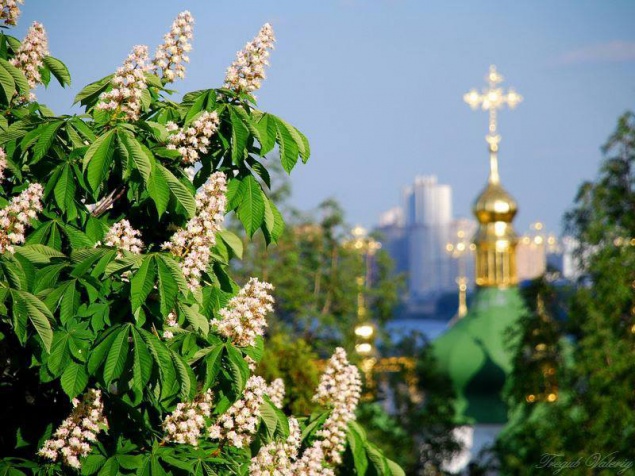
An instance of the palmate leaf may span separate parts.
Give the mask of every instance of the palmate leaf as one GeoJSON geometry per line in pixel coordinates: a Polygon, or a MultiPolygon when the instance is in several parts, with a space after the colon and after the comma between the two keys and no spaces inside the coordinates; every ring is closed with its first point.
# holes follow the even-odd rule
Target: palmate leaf
{"type": "Polygon", "coordinates": [[[246,382],[249,377],[249,370],[248,365],[243,356],[242,352],[230,343],[226,344],[227,354],[226,352],[228,366],[232,377],[232,383],[237,393],[241,395],[244,390],[246,382]]]}
{"type": "Polygon", "coordinates": [[[79,395],[86,388],[88,381],[88,374],[84,364],[80,364],[70,360],[66,365],[65,369],[61,377],[61,386],[65,393],[72,399],[79,395]]]}
{"type": "Polygon", "coordinates": [[[26,94],[30,91],[30,87],[27,80],[22,71],[14,66],[4,59],[0,59],[0,64],[12,77],[19,93],[26,94]]]}
{"type": "Polygon", "coordinates": [[[289,435],[289,425],[288,420],[282,411],[275,406],[268,396],[265,396],[262,404],[260,408],[261,416],[266,431],[267,441],[271,441],[277,438],[281,439],[286,439],[289,435]]]}
{"type": "Polygon", "coordinates": [[[348,446],[348,450],[350,451],[357,474],[365,474],[369,464],[365,449],[366,435],[356,422],[349,423],[346,439],[348,446]]]}
{"type": "Polygon", "coordinates": [[[96,102],[100,94],[108,88],[113,75],[109,75],[84,87],[75,97],[73,103],[74,104],[79,102],[83,105],[90,107],[96,102]]]}
{"type": "Polygon", "coordinates": [[[86,152],[83,162],[84,168],[87,174],[87,180],[93,192],[96,192],[106,177],[112,161],[114,148],[113,143],[115,135],[115,130],[113,129],[98,137],[89,148],[86,152]]]}
{"type": "Polygon", "coordinates": [[[17,303],[17,309],[21,312],[26,312],[28,320],[30,321],[43,343],[45,351],[50,354],[53,339],[53,331],[50,322],[54,320],[52,313],[44,303],[38,298],[32,294],[22,290],[11,289],[10,292],[12,296],[14,307],[17,303]]]}
{"type": "Polygon", "coordinates": [[[229,111],[232,133],[231,138],[231,153],[232,163],[236,165],[241,164],[245,156],[245,149],[247,146],[250,135],[249,127],[244,122],[242,117],[236,112],[234,108],[230,108],[229,111]]]}
{"type": "Polygon", "coordinates": [[[60,301],[60,322],[64,324],[75,316],[77,309],[79,305],[80,293],[76,288],[76,284],[77,280],[70,280],[66,286],[66,289],[60,301]]]}
{"type": "Polygon", "coordinates": [[[290,173],[298,161],[300,149],[290,130],[284,122],[277,119],[276,121],[277,135],[277,142],[279,147],[282,166],[287,173],[290,173]]]}
{"type": "Polygon", "coordinates": [[[56,134],[58,130],[64,123],[64,121],[53,121],[38,128],[38,140],[33,150],[33,156],[30,162],[32,164],[39,162],[47,153],[51,147],[55,139],[56,134]]]}
{"type": "Polygon", "coordinates": [[[174,308],[178,291],[179,291],[177,283],[166,263],[161,259],[157,259],[158,287],[159,292],[161,313],[165,318],[174,308]]]}
{"type": "Polygon", "coordinates": [[[12,76],[4,65],[0,63],[0,90],[5,99],[5,103],[9,104],[16,91],[15,81],[12,76]]]}
{"type": "Polygon", "coordinates": [[[146,186],[151,199],[154,201],[159,218],[166,212],[170,198],[170,189],[166,180],[161,172],[157,168],[156,163],[152,170],[149,181],[146,186]]]}
{"type": "Polygon", "coordinates": [[[135,167],[139,172],[143,179],[145,185],[149,185],[151,173],[154,167],[153,166],[154,158],[149,150],[145,149],[139,141],[129,131],[124,131],[118,135],[118,138],[126,149],[135,167]]]}
{"type": "Polygon", "coordinates": [[[252,176],[248,176],[240,181],[239,192],[241,199],[238,209],[238,216],[244,227],[247,233],[251,238],[264,222],[265,206],[264,202],[266,198],[263,193],[259,184],[252,176]]]}
{"type": "Polygon", "coordinates": [[[132,328],[133,352],[133,387],[137,393],[142,394],[151,377],[153,365],[153,360],[147,345],[143,340],[140,334],[136,328],[132,328]]]}
{"type": "Polygon", "coordinates": [[[196,204],[193,193],[166,168],[157,163],[156,166],[156,170],[168,187],[172,195],[176,200],[177,202],[186,212],[187,217],[190,218],[194,216],[196,212],[196,204]]]}
{"type": "Polygon", "coordinates": [[[232,252],[236,256],[240,259],[242,259],[243,253],[243,243],[241,239],[237,235],[232,232],[228,230],[222,230],[217,232],[217,236],[223,241],[232,252]]]}
{"type": "Polygon", "coordinates": [[[129,347],[128,337],[130,332],[130,325],[123,325],[112,340],[108,354],[105,361],[103,375],[106,386],[113,382],[112,381],[121,376],[124,370],[126,361],[128,357],[129,347]]]}
{"type": "Polygon", "coordinates": [[[66,164],[63,167],[54,189],[54,194],[55,200],[60,209],[65,212],[71,207],[73,206],[76,189],[75,177],[74,176],[70,165],[66,164]]]}
{"type": "Polygon", "coordinates": [[[258,139],[261,145],[261,150],[260,154],[264,156],[274,148],[276,141],[277,130],[275,117],[266,113],[261,113],[261,116],[255,124],[259,131],[258,139]]]}
{"type": "Polygon", "coordinates": [[[205,370],[204,388],[210,388],[215,381],[221,369],[223,354],[226,346],[220,344],[211,348],[211,349],[207,354],[204,360],[205,370]]]}
{"type": "Polygon", "coordinates": [[[180,390],[179,394],[182,399],[189,399],[193,397],[196,391],[196,379],[190,366],[184,361],[182,357],[175,352],[169,350],[170,356],[174,367],[176,371],[177,378],[180,385],[180,390]]]}
{"type": "Polygon", "coordinates": [[[62,86],[71,85],[71,77],[69,72],[66,66],[61,61],[56,58],[50,56],[46,56],[43,60],[44,65],[47,67],[60,84],[62,86]]]}
{"type": "Polygon", "coordinates": [[[205,337],[209,332],[209,323],[207,319],[198,310],[198,305],[191,306],[180,303],[178,305],[179,314],[184,316],[186,319],[195,330],[201,332],[205,337]]]}
{"type": "Polygon", "coordinates": [[[154,256],[146,256],[144,259],[142,264],[137,271],[131,278],[131,301],[133,313],[137,311],[143,304],[154,287],[156,276],[156,264],[154,256]]]}
{"type": "Polygon", "coordinates": [[[65,258],[66,256],[62,253],[48,246],[34,244],[36,245],[27,245],[15,247],[15,253],[25,257],[32,263],[37,264],[49,264],[52,258],[65,258]]]}

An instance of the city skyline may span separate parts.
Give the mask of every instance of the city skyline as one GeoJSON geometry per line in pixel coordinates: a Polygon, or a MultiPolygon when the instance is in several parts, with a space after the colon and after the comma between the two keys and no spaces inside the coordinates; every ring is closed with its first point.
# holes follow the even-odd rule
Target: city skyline
{"type": "Polygon", "coordinates": [[[559,232],[563,212],[571,205],[580,182],[594,178],[601,158],[600,147],[615,127],[618,115],[635,106],[635,32],[632,28],[635,6],[633,2],[561,2],[556,6],[544,1],[510,5],[495,1],[450,4],[392,0],[365,2],[352,0],[307,4],[245,1],[212,5],[202,1],[111,2],[86,6],[85,2],[62,0],[53,4],[39,0],[26,0],[16,36],[22,36],[33,19],[43,22],[48,32],[51,53],[69,64],[74,84],[68,91],[53,86],[47,91],[38,91],[39,98],[59,113],[69,113],[73,96],[86,84],[114,71],[135,44],[148,44],[153,52],[179,10],[190,9],[196,19],[194,49],[186,80],[175,85],[179,91],[219,86],[234,55],[267,20],[273,24],[278,40],[263,89],[258,92],[261,108],[277,114],[298,126],[312,142],[313,158],[293,175],[293,204],[308,210],[330,196],[341,201],[349,222],[370,228],[378,222],[380,213],[398,204],[400,188],[418,175],[435,175],[453,188],[456,216],[471,217],[471,204],[486,182],[488,166],[486,143],[487,121],[483,114],[475,114],[462,102],[462,94],[481,84],[490,64],[496,64],[510,86],[514,86],[526,99],[513,114],[500,113],[500,162],[502,183],[520,204],[516,227],[525,231],[533,221],[544,221],[547,229],[559,232]]]}

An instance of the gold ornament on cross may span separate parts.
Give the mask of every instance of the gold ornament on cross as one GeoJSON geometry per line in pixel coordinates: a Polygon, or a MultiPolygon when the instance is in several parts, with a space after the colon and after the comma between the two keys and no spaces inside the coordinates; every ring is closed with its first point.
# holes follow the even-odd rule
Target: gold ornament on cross
{"type": "Polygon", "coordinates": [[[524,98],[511,87],[506,91],[498,85],[503,82],[503,76],[499,73],[494,65],[492,65],[486,78],[488,85],[480,94],[475,88],[471,90],[463,96],[464,101],[474,110],[481,109],[489,112],[489,131],[486,136],[486,140],[489,146],[491,160],[490,163],[491,168],[490,181],[497,183],[499,181],[498,174],[498,164],[496,155],[501,138],[497,131],[497,111],[505,106],[514,109],[524,98]]]}

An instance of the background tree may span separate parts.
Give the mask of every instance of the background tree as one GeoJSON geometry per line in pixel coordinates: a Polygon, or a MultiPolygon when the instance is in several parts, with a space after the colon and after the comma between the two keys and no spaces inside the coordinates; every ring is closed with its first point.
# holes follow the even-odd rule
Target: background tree
{"type": "MultiPolygon", "coordinates": [[[[499,439],[499,452],[503,470],[516,474],[531,474],[543,453],[562,454],[564,459],[571,461],[583,458],[576,474],[614,474],[615,470],[597,466],[593,455],[599,455],[623,465],[635,460],[635,453],[629,441],[635,436],[635,395],[632,390],[635,384],[635,368],[631,362],[635,347],[635,145],[635,116],[629,112],[620,117],[616,129],[603,148],[606,157],[602,163],[597,181],[583,183],[576,197],[574,206],[565,217],[568,232],[576,238],[578,245],[577,255],[582,265],[583,276],[569,302],[568,320],[560,331],[560,352],[566,351],[567,336],[572,342],[571,366],[562,358],[556,369],[559,389],[558,400],[549,404],[528,402],[519,395],[512,395],[516,413],[521,415],[499,439]]],[[[537,383],[544,379],[539,368],[517,366],[514,380],[537,383]]],[[[538,296],[548,296],[552,291],[545,288],[538,296]]],[[[537,309],[535,299],[531,307],[537,309]]],[[[530,319],[525,325],[532,326],[530,319]]]]}
{"type": "MultiPolygon", "coordinates": [[[[273,335],[282,332],[302,338],[322,356],[328,355],[338,345],[354,351],[354,332],[357,316],[358,277],[366,275],[366,262],[359,252],[347,246],[347,241],[351,239],[350,228],[346,223],[344,212],[339,204],[334,199],[328,199],[321,203],[315,212],[304,213],[294,209],[287,200],[291,191],[287,180],[274,167],[272,175],[275,195],[281,198],[280,206],[292,217],[287,224],[287,231],[273,246],[267,246],[262,236],[249,241],[245,236],[243,257],[239,271],[242,276],[259,275],[270,281],[278,289],[275,317],[271,320],[269,333],[273,335]]],[[[404,278],[394,272],[394,264],[387,252],[379,250],[370,261],[370,279],[364,291],[370,319],[374,321],[382,333],[386,322],[393,318],[404,278]]]]}

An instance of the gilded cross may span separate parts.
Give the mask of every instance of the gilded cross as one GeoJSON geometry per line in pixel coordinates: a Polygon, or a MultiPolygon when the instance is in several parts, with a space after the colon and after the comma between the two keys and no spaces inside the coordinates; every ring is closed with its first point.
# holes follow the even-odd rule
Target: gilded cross
{"type": "Polygon", "coordinates": [[[492,65],[486,78],[488,86],[480,93],[474,88],[463,96],[464,101],[474,110],[480,108],[489,112],[489,131],[486,137],[490,152],[490,181],[497,184],[499,180],[498,172],[497,151],[501,138],[497,131],[497,111],[507,105],[510,109],[514,109],[524,98],[511,87],[506,92],[499,85],[503,82],[503,78],[494,65],[492,65]]]}

